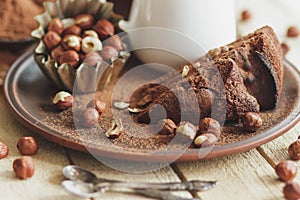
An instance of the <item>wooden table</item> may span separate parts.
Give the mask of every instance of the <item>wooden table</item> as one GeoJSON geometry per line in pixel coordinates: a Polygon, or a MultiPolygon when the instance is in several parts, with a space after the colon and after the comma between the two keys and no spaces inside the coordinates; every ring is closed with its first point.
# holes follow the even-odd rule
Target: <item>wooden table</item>
{"type": "MultiPolygon", "coordinates": [[[[238,154],[216,159],[202,161],[181,163],[174,163],[169,166],[154,172],[142,174],[130,174],[116,171],[103,165],[87,154],[68,149],[48,141],[20,125],[12,116],[4,101],[2,92],[0,98],[0,140],[7,144],[10,150],[9,156],[7,158],[0,160],[0,199],[10,200],[13,199],[47,199],[54,200],[77,199],[64,191],[60,184],[64,178],[62,174],[62,168],[67,165],[72,164],[79,165],[93,171],[100,177],[131,181],[146,181],[159,182],[182,181],[194,179],[218,180],[219,184],[212,190],[200,193],[194,193],[182,192],[177,195],[188,197],[194,196],[206,199],[220,199],[225,200],[244,199],[263,199],[267,200],[274,199],[283,199],[282,190],[284,184],[278,180],[273,168],[279,162],[283,160],[289,159],[287,148],[291,142],[295,141],[300,133],[300,124],[279,138],[269,143],[248,152],[238,154]],[[35,164],[35,174],[31,179],[25,180],[20,180],[16,178],[12,169],[12,161],[20,156],[16,144],[19,137],[32,135],[38,140],[40,147],[38,154],[34,156],[35,164]]],[[[300,16],[295,12],[292,18],[284,15],[291,16],[293,7],[288,8],[286,2],[295,3],[300,7],[298,0],[267,0],[263,1],[255,0],[248,1],[244,0],[237,0],[237,12],[244,8],[249,8],[254,17],[250,22],[239,24],[239,30],[242,34],[252,31],[263,24],[268,24],[273,25],[281,40],[287,42],[291,47],[291,51],[286,57],[297,66],[300,66],[299,54],[300,50],[300,38],[296,39],[288,39],[284,37],[286,29],[289,25],[298,25],[300,28],[300,16]]],[[[95,199],[144,199],[142,197],[126,194],[106,193],[95,199]]],[[[17,56],[1,49],[0,58],[0,64],[5,63],[8,67],[17,56]]],[[[5,71],[3,65],[0,65],[0,70],[5,71]]],[[[296,180],[300,182],[300,173],[296,180]]]]}

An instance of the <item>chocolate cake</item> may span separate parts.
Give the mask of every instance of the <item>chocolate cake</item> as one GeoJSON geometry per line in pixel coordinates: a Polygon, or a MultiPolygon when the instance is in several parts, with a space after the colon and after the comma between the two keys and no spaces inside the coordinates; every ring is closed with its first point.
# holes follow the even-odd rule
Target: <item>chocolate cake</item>
{"type": "Polygon", "coordinates": [[[156,104],[162,105],[166,109],[167,118],[172,119],[175,123],[179,123],[183,117],[193,123],[198,124],[200,119],[210,116],[220,121],[224,119],[228,121],[234,121],[238,120],[248,112],[258,113],[262,109],[271,109],[275,107],[281,94],[283,74],[282,57],[281,49],[277,38],[271,27],[263,27],[253,33],[241,38],[227,46],[209,51],[207,55],[194,63],[180,67],[177,73],[168,74],[154,81],[156,84],[150,83],[141,87],[135,91],[130,100],[130,106],[133,118],[138,122],[143,123],[149,123],[150,119],[160,120],[159,112],[154,112],[156,104]],[[213,108],[215,113],[220,113],[217,115],[211,116],[213,108]],[[197,101],[193,100],[193,93],[195,96],[197,101]],[[173,86],[168,88],[164,86],[173,86]],[[181,97],[179,101],[177,97],[181,97]]]}

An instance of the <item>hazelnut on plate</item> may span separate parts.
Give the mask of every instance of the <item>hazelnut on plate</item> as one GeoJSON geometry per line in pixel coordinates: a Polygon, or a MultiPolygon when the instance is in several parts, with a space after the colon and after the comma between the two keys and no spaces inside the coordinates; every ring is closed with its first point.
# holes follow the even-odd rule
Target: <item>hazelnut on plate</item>
{"type": "Polygon", "coordinates": [[[200,132],[204,132],[213,134],[217,137],[220,137],[221,133],[221,127],[219,122],[218,121],[208,117],[207,117],[200,120],[199,125],[199,130],[200,132]]]}
{"type": "Polygon", "coordinates": [[[32,177],[34,174],[34,161],[32,157],[30,156],[24,156],[20,158],[14,160],[13,165],[13,169],[16,175],[19,179],[26,179],[32,177]]]}
{"type": "Polygon", "coordinates": [[[79,55],[76,51],[72,50],[70,50],[63,52],[64,53],[60,56],[59,60],[59,63],[60,65],[64,63],[66,63],[70,65],[72,66],[70,67],[76,68],[78,66],[80,59],[79,55]]]}
{"type": "Polygon", "coordinates": [[[89,36],[85,37],[84,37],[82,41],[82,50],[84,53],[88,53],[92,51],[100,51],[102,48],[102,43],[99,39],[89,36]]]}
{"type": "Polygon", "coordinates": [[[158,123],[158,125],[163,125],[160,131],[159,130],[159,134],[166,135],[171,135],[175,134],[175,130],[177,127],[175,123],[174,124],[173,120],[169,119],[162,119],[164,120],[160,120],[158,123]]]}
{"type": "Polygon", "coordinates": [[[33,155],[37,153],[39,149],[39,146],[35,138],[31,137],[23,137],[19,139],[17,143],[17,147],[19,151],[22,155],[33,155]]]}
{"type": "Polygon", "coordinates": [[[62,34],[63,30],[64,30],[64,26],[62,20],[58,18],[53,18],[50,22],[48,26],[48,31],[53,31],[59,34],[59,35],[62,34]]]}
{"type": "Polygon", "coordinates": [[[79,36],[75,35],[66,35],[62,40],[62,46],[67,50],[73,50],[77,52],[79,52],[81,49],[81,38],[79,36]]]}
{"type": "Polygon", "coordinates": [[[62,91],[60,92],[58,92],[53,99],[52,103],[60,110],[65,110],[73,106],[73,97],[70,93],[62,91]]]}
{"type": "Polygon", "coordinates": [[[113,58],[117,57],[118,55],[118,51],[114,48],[110,46],[106,46],[101,50],[100,54],[104,61],[105,60],[106,62],[110,62],[112,59],[113,58]]]}
{"type": "Polygon", "coordinates": [[[197,132],[197,128],[192,124],[188,122],[182,122],[177,126],[176,131],[176,137],[178,137],[178,142],[181,143],[185,143],[193,141],[195,137],[197,132]]]}
{"type": "Polygon", "coordinates": [[[96,125],[99,121],[100,120],[100,116],[99,112],[94,108],[90,107],[86,109],[83,114],[82,123],[85,127],[92,127],[96,125]]]}
{"type": "Polygon", "coordinates": [[[113,24],[109,21],[106,19],[103,19],[99,20],[93,28],[98,34],[98,35],[102,41],[103,41],[109,37],[113,35],[114,35],[115,30],[113,24]]]}
{"type": "Polygon", "coordinates": [[[51,50],[52,49],[59,45],[62,39],[61,38],[59,34],[53,31],[49,31],[44,35],[43,40],[43,41],[46,47],[51,50]]]}
{"type": "Polygon", "coordinates": [[[204,133],[206,134],[202,134],[196,137],[194,141],[194,145],[196,148],[212,146],[218,141],[218,137],[217,139],[216,135],[208,133],[204,133]]]}
{"type": "Polygon", "coordinates": [[[262,127],[262,119],[258,113],[252,112],[246,112],[241,118],[241,119],[243,126],[244,130],[252,132],[256,131],[262,127]]]}
{"type": "Polygon", "coordinates": [[[91,29],[94,23],[94,17],[92,15],[88,14],[82,14],[78,16],[75,19],[75,23],[84,30],[91,29]]]}
{"type": "Polygon", "coordinates": [[[87,108],[95,108],[98,112],[100,115],[104,112],[105,112],[106,106],[106,104],[104,102],[97,99],[93,99],[95,100],[92,100],[87,104],[87,108]]]}

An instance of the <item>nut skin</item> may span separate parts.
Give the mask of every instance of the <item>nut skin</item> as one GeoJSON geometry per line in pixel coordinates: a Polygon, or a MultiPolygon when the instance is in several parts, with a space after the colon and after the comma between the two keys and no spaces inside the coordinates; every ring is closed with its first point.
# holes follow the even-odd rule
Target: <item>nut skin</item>
{"type": "Polygon", "coordinates": [[[300,160],[300,141],[298,138],[298,140],[294,142],[288,147],[288,151],[289,155],[290,156],[292,160],[300,160]]]}
{"type": "Polygon", "coordinates": [[[254,132],[261,128],[262,126],[262,119],[258,113],[252,112],[248,112],[241,116],[241,121],[243,125],[244,130],[252,132],[254,132]]]}
{"type": "Polygon", "coordinates": [[[192,124],[188,122],[182,122],[177,126],[176,131],[176,137],[179,143],[185,143],[193,141],[197,133],[197,128],[192,124]]]}
{"type": "Polygon", "coordinates": [[[61,43],[64,48],[64,49],[69,50],[73,50],[77,52],[79,52],[81,49],[81,38],[79,36],[75,35],[65,35],[67,36],[63,36],[65,37],[63,38],[61,43]]]}
{"type": "Polygon", "coordinates": [[[104,45],[106,46],[106,45],[114,47],[117,51],[119,51],[123,50],[123,45],[121,40],[119,36],[120,35],[114,35],[110,37],[104,41],[104,45]]]}
{"type": "Polygon", "coordinates": [[[32,157],[30,156],[24,156],[20,158],[14,160],[13,165],[13,169],[16,175],[19,179],[24,179],[31,178],[34,174],[34,161],[32,157]]]}
{"type": "Polygon", "coordinates": [[[87,108],[93,108],[97,110],[100,115],[104,112],[105,112],[106,108],[106,104],[103,102],[97,99],[93,99],[95,100],[91,100],[87,105],[87,108]]]}
{"type": "Polygon", "coordinates": [[[19,139],[17,143],[17,147],[19,151],[22,155],[34,155],[38,152],[39,148],[39,146],[35,138],[31,137],[23,137],[19,139]]]}
{"type": "Polygon", "coordinates": [[[86,55],[83,61],[86,64],[90,66],[96,66],[98,63],[103,61],[102,57],[96,52],[92,52],[94,51],[91,52],[87,54],[86,55]]]}
{"type": "Polygon", "coordinates": [[[59,45],[62,39],[59,34],[53,31],[49,31],[44,35],[43,40],[43,41],[46,47],[51,50],[54,48],[59,45]]]}
{"type": "Polygon", "coordinates": [[[287,33],[287,37],[298,37],[299,35],[299,29],[297,27],[293,26],[292,26],[288,28],[287,33]]]}
{"type": "Polygon", "coordinates": [[[221,133],[221,127],[219,122],[218,121],[208,117],[207,117],[200,120],[199,125],[199,130],[200,132],[204,132],[213,134],[217,137],[220,137],[221,133]]]}
{"type": "Polygon", "coordinates": [[[7,157],[8,153],[9,153],[9,149],[4,143],[0,142],[0,159],[2,159],[6,157],[7,157]]]}
{"type": "Polygon", "coordinates": [[[62,47],[63,46],[59,46],[55,48],[51,51],[51,56],[54,60],[58,61],[61,55],[63,54],[64,50],[62,47]]]}
{"type": "Polygon", "coordinates": [[[300,198],[300,185],[296,182],[290,182],[288,183],[284,186],[283,191],[284,197],[288,200],[299,200],[300,198]]]}
{"type": "Polygon", "coordinates": [[[292,181],[296,176],[298,171],[297,164],[293,161],[286,160],[288,161],[283,161],[276,165],[275,170],[276,173],[282,181],[287,182],[292,181]]]}
{"type": "Polygon", "coordinates": [[[213,146],[218,140],[218,139],[214,134],[206,133],[204,134],[202,134],[196,137],[193,144],[195,145],[193,146],[197,148],[204,147],[213,146]]]}
{"type": "Polygon", "coordinates": [[[86,127],[92,127],[96,125],[99,121],[100,120],[100,116],[99,112],[94,108],[90,107],[86,109],[83,114],[82,125],[84,125],[86,127]]]}
{"type": "Polygon", "coordinates": [[[67,50],[69,51],[65,51],[60,57],[59,62],[60,65],[64,63],[70,64],[72,66],[70,67],[76,68],[78,66],[80,59],[79,55],[76,51],[72,50],[67,50]]]}
{"type": "Polygon", "coordinates": [[[175,131],[177,127],[175,123],[174,124],[173,120],[169,119],[162,119],[164,120],[160,120],[158,123],[158,125],[162,125],[162,127],[160,131],[159,130],[159,134],[164,135],[174,135],[175,133],[175,131]]]}
{"type": "Polygon", "coordinates": [[[116,57],[118,55],[118,51],[114,48],[110,46],[106,46],[101,50],[100,54],[104,61],[109,62],[110,62],[112,58],[116,57]]]}
{"type": "Polygon", "coordinates": [[[91,29],[94,23],[94,21],[95,21],[93,16],[89,14],[82,14],[78,16],[75,19],[75,23],[84,30],[91,29]]]}
{"type": "Polygon", "coordinates": [[[64,26],[62,20],[58,18],[53,18],[50,22],[48,26],[48,31],[53,31],[59,34],[59,35],[62,34],[63,30],[64,30],[64,26]]]}
{"type": "Polygon", "coordinates": [[[66,35],[75,35],[80,36],[82,31],[82,29],[77,25],[73,25],[69,27],[68,26],[65,30],[64,28],[63,34],[66,35]]]}
{"type": "Polygon", "coordinates": [[[98,35],[102,41],[103,41],[109,37],[113,35],[114,35],[115,30],[113,24],[109,21],[106,19],[102,19],[98,21],[97,21],[96,25],[92,28],[98,33],[98,35]]]}
{"type": "Polygon", "coordinates": [[[252,15],[249,10],[244,10],[243,12],[242,10],[241,17],[241,21],[247,21],[251,19],[252,17],[252,15]]]}

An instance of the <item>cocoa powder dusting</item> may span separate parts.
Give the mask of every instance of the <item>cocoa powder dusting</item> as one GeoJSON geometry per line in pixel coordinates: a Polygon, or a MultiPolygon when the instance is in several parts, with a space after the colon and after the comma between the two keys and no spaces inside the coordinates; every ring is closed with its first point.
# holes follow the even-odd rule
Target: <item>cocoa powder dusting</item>
{"type": "Polygon", "coordinates": [[[0,0],[0,22],[1,26],[0,33],[0,37],[5,39],[14,40],[30,38],[30,32],[37,28],[38,24],[34,19],[34,17],[42,12],[43,8],[35,3],[34,0],[0,0]]]}

